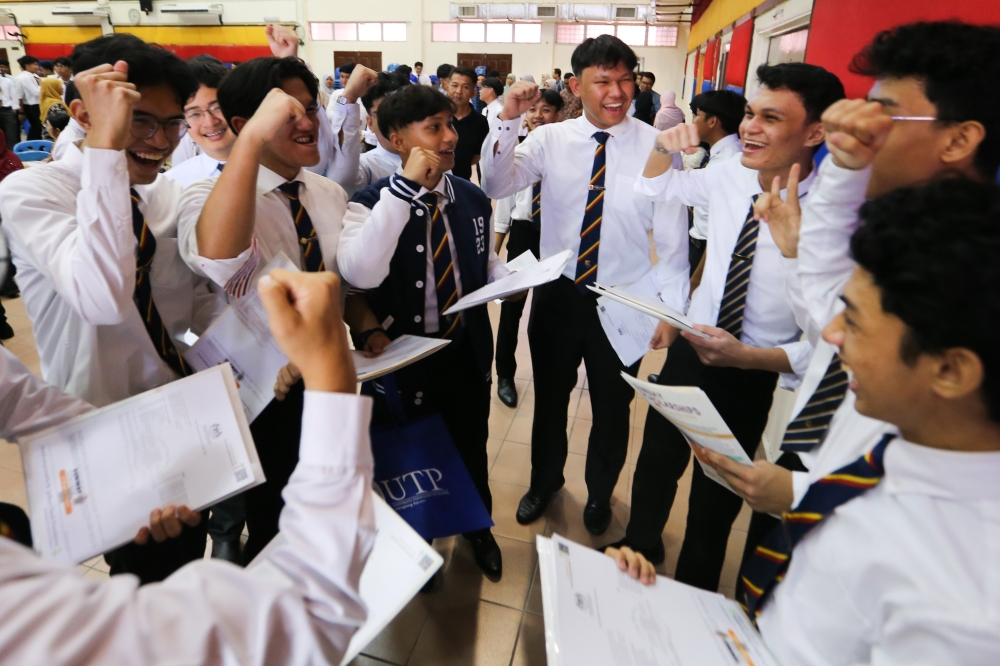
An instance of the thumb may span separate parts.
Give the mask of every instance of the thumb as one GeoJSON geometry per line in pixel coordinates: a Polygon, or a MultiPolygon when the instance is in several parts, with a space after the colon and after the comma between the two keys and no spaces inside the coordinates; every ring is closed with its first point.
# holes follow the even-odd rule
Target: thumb
{"type": "Polygon", "coordinates": [[[281,283],[269,274],[261,278],[258,283],[258,291],[263,305],[267,312],[272,332],[278,333],[275,329],[285,329],[300,317],[291,301],[291,294],[287,286],[281,283]]]}
{"type": "Polygon", "coordinates": [[[127,62],[119,60],[113,65],[113,70],[117,72],[126,73],[127,75],[128,70],[128,66],[127,62]]]}

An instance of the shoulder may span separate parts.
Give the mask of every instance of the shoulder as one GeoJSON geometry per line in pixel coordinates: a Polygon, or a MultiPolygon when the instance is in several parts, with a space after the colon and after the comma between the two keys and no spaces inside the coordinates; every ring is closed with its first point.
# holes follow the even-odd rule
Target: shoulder
{"type": "Polygon", "coordinates": [[[389,186],[389,178],[383,178],[360,190],[356,191],[350,199],[351,203],[359,203],[367,208],[372,209],[379,201],[381,197],[381,190],[389,186]]]}
{"type": "Polygon", "coordinates": [[[491,207],[491,201],[483,191],[482,189],[465,179],[453,176],[448,176],[448,181],[455,193],[457,199],[461,199],[465,202],[476,204],[484,204],[491,207]]]}
{"type": "Polygon", "coordinates": [[[304,169],[300,174],[301,179],[306,185],[307,189],[337,198],[342,199],[346,203],[348,197],[343,187],[328,177],[304,169]]]}

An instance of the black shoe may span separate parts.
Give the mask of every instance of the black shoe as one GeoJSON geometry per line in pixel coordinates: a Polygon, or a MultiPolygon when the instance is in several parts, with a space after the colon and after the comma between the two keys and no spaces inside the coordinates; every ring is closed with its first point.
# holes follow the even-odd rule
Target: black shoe
{"type": "Polygon", "coordinates": [[[489,577],[499,579],[502,575],[502,556],[501,551],[492,533],[487,529],[466,537],[472,546],[475,560],[480,569],[489,577]]]}
{"type": "Polygon", "coordinates": [[[662,564],[665,559],[665,549],[661,539],[654,548],[650,549],[637,548],[630,543],[626,537],[618,541],[604,546],[598,549],[603,553],[609,548],[621,549],[623,547],[628,547],[632,550],[641,554],[652,564],[655,566],[662,564]]]}
{"type": "Polygon", "coordinates": [[[534,522],[543,516],[548,506],[551,502],[558,489],[555,491],[541,491],[531,488],[527,492],[520,500],[516,515],[516,519],[519,524],[526,525],[534,522]]]}
{"type": "Polygon", "coordinates": [[[0,290],[0,297],[9,298],[18,298],[20,294],[19,289],[16,283],[12,280],[10,280],[9,283],[4,285],[0,290]]]}
{"type": "Polygon", "coordinates": [[[584,524],[588,532],[595,536],[603,534],[607,529],[611,521],[612,515],[610,501],[588,501],[583,512],[583,518],[584,524]]]}
{"type": "Polygon", "coordinates": [[[497,394],[503,404],[514,409],[517,405],[518,397],[516,388],[512,379],[498,378],[497,390],[497,394]]]}
{"type": "Polygon", "coordinates": [[[0,325],[0,340],[6,340],[10,339],[14,337],[15,333],[9,323],[5,319],[0,325]]]}
{"type": "Polygon", "coordinates": [[[236,540],[223,540],[217,541],[213,540],[212,547],[211,557],[225,560],[238,565],[242,566],[242,557],[240,541],[236,540]]]}
{"type": "Polygon", "coordinates": [[[647,381],[650,383],[654,383],[654,384],[658,383],[659,377],[659,375],[655,373],[650,373],[647,377],[647,381]]]}

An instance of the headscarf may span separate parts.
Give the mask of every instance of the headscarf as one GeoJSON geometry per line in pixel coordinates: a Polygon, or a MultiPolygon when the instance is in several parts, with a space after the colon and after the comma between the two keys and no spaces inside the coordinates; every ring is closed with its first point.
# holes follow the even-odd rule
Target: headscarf
{"type": "Polygon", "coordinates": [[[634,118],[643,122],[651,125],[653,120],[653,96],[651,91],[640,92],[636,98],[634,118]]]}
{"type": "Polygon", "coordinates": [[[653,124],[656,129],[663,131],[685,122],[685,116],[683,111],[675,105],[676,97],[676,93],[672,91],[666,91],[661,96],[661,105],[660,109],[656,114],[653,124]]]}
{"type": "Polygon", "coordinates": [[[504,93],[505,98],[511,87],[514,82],[516,82],[516,77],[512,74],[508,74],[505,80],[504,93]]]}
{"type": "Polygon", "coordinates": [[[0,181],[2,181],[6,176],[15,171],[22,169],[23,165],[19,158],[12,151],[8,149],[6,139],[2,130],[0,130],[0,181]]]}
{"type": "Polygon", "coordinates": [[[65,107],[62,97],[63,85],[61,79],[45,77],[40,80],[41,87],[40,92],[40,119],[44,122],[50,109],[56,104],[65,107]]]}
{"type": "Polygon", "coordinates": [[[328,96],[333,94],[336,84],[337,80],[338,80],[334,73],[325,73],[320,80],[320,89],[328,95],[328,96]],[[328,78],[334,82],[334,86],[327,86],[326,82],[328,78]]]}
{"type": "Polygon", "coordinates": [[[530,74],[526,74],[528,75],[522,75],[521,80],[527,81],[532,83],[536,83],[534,77],[530,74]]]}

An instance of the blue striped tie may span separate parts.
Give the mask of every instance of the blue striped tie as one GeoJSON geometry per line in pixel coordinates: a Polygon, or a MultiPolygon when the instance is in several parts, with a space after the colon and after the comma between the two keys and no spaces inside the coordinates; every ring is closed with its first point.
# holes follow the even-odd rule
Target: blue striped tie
{"type": "Polygon", "coordinates": [[[438,309],[439,321],[438,333],[443,339],[457,336],[461,331],[459,314],[443,315],[444,310],[453,305],[458,298],[457,285],[455,279],[453,259],[448,238],[448,232],[441,213],[436,192],[429,192],[418,198],[427,205],[429,221],[431,228],[431,244],[427,251],[432,252],[438,309]]]}
{"type": "Polygon", "coordinates": [[[537,181],[532,187],[531,216],[531,222],[536,225],[540,224],[540,219],[541,207],[540,203],[541,193],[541,181],[537,181]]]}
{"type": "Polygon", "coordinates": [[[832,417],[845,398],[849,381],[846,371],[842,369],[841,361],[838,354],[834,354],[823,378],[803,409],[789,425],[780,448],[784,451],[799,452],[808,452],[817,446],[826,436],[832,417]]]}
{"type": "Polygon", "coordinates": [[[600,235],[605,190],[606,156],[605,145],[611,135],[606,132],[596,132],[593,136],[598,143],[595,152],[586,208],[581,231],[581,239],[577,262],[575,284],[584,295],[591,293],[587,286],[595,284],[597,275],[600,235]]]}
{"type": "Polygon", "coordinates": [[[741,336],[746,300],[759,229],[759,222],[754,219],[753,203],[759,195],[754,195],[750,208],[733,252],[717,321],[717,327],[724,329],[739,340],[741,336]]]}
{"type": "Polygon", "coordinates": [[[303,267],[306,272],[318,272],[326,269],[314,227],[308,212],[302,204],[299,197],[300,181],[291,181],[281,185],[277,188],[289,199],[293,221],[300,241],[300,247],[303,267]]]}

